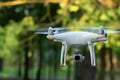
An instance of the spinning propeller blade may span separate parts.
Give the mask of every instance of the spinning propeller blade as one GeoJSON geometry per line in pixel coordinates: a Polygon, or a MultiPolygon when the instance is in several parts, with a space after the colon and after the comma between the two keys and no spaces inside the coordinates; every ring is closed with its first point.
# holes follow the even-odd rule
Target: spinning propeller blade
{"type": "Polygon", "coordinates": [[[120,31],[116,30],[117,31],[107,30],[107,33],[110,34],[115,34],[120,33],[120,31]]]}
{"type": "Polygon", "coordinates": [[[97,27],[90,27],[86,26],[84,27],[79,27],[87,31],[98,32],[100,29],[105,31],[105,32],[109,34],[113,34],[120,33],[120,28],[105,27],[101,26],[97,27]]]}
{"type": "Polygon", "coordinates": [[[48,32],[35,32],[35,34],[48,34],[48,32]]]}
{"type": "Polygon", "coordinates": [[[48,29],[51,28],[53,29],[51,30],[67,30],[67,28],[62,27],[58,27],[56,28],[50,27],[48,28],[37,28],[33,31],[46,31],[47,33],[48,29]]]}
{"type": "MultiPolygon", "coordinates": [[[[35,34],[56,34],[57,32],[62,33],[60,32],[71,31],[72,30],[71,27],[59,27],[55,28],[51,27],[47,28],[46,27],[44,28],[36,28],[32,31],[35,31],[35,34]]],[[[102,30],[104,30],[105,33],[112,34],[120,33],[120,29],[118,29],[110,27],[104,27],[100,26],[98,27],[84,26],[78,26],[78,28],[82,29],[84,31],[88,31],[97,33],[101,30],[103,32],[102,30]]],[[[73,26],[73,28],[74,28],[74,27],[73,26]]],[[[73,30],[74,32],[74,29],[73,30]]]]}
{"type": "Polygon", "coordinates": [[[67,28],[60,27],[54,28],[51,27],[47,28],[36,28],[32,31],[35,31],[35,34],[46,34],[50,35],[55,34],[59,32],[62,32],[67,30],[67,28]]]}

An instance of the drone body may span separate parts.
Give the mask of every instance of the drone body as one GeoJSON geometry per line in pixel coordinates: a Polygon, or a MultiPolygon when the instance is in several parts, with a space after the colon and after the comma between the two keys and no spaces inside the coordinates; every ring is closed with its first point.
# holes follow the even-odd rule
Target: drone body
{"type": "MultiPolygon", "coordinates": [[[[101,27],[99,28],[98,33],[89,32],[85,31],[71,31],[67,32],[59,33],[59,29],[50,27],[48,29],[47,35],[48,33],[47,37],[49,40],[53,40],[59,42],[63,43],[62,44],[61,52],[60,63],[61,66],[65,66],[66,64],[66,58],[68,46],[69,45],[76,49],[76,53],[75,51],[76,54],[70,58],[78,62],[79,61],[81,62],[85,59],[84,56],[80,55],[82,54],[77,54],[79,53],[79,49],[81,49],[81,47],[88,45],[90,53],[91,65],[92,66],[96,66],[95,54],[94,47],[94,42],[106,41],[107,39],[107,34],[105,30],[101,27]]],[[[43,32],[36,32],[36,34],[43,34],[43,32]]],[[[117,33],[119,33],[118,31],[117,33]]]]}
{"type": "Polygon", "coordinates": [[[73,46],[75,48],[79,48],[84,45],[85,45],[90,41],[97,41],[102,39],[103,38],[105,37],[102,35],[97,34],[89,32],[79,31],[72,31],[70,32],[66,32],[58,34],[52,35],[53,36],[49,35],[46,37],[50,40],[52,40],[61,42],[65,42],[69,45],[73,46]]]}
{"type": "MultiPolygon", "coordinates": [[[[107,39],[108,38],[104,37],[104,35],[94,33],[90,32],[80,31],[73,31],[69,32],[66,32],[58,34],[50,35],[48,33],[47,38],[50,40],[54,40],[55,41],[62,42],[61,56],[60,65],[65,66],[66,65],[66,61],[67,47],[69,45],[76,49],[78,49],[78,50],[82,47],[88,44],[90,52],[91,60],[91,65],[93,66],[97,65],[95,63],[95,57],[94,53],[95,55],[94,50],[93,43],[97,41],[102,41],[107,39]]],[[[85,59],[84,58],[82,55],[80,58],[80,55],[76,55],[75,57],[74,55],[74,59],[76,56],[77,60],[82,61],[81,59],[85,59]]]]}

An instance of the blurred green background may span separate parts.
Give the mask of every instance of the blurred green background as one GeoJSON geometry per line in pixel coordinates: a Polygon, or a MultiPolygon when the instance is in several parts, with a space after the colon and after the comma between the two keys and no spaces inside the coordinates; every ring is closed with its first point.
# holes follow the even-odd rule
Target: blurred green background
{"type": "Polygon", "coordinates": [[[120,0],[0,0],[0,80],[119,80],[120,76],[120,34],[116,34],[108,35],[108,41],[96,43],[95,45],[96,59],[97,65],[96,67],[90,66],[90,62],[89,51],[87,47],[83,48],[83,55],[85,55],[86,59],[83,63],[76,63],[70,60],[69,58],[73,53],[74,55],[74,49],[70,48],[67,55],[67,66],[62,68],[59,64],[59,60],[61,48],[61,43],[50,41],[47,40],[45,35],[35,35],[33,31],[32,30],[37,27],[41,28],[46,27],[52,26],[53,27],[60,27],[65,26],[75,30],[79,29],[78,28],[78,26],[91,27],[98,27],[100,26],[120,29],[120,0]]]}

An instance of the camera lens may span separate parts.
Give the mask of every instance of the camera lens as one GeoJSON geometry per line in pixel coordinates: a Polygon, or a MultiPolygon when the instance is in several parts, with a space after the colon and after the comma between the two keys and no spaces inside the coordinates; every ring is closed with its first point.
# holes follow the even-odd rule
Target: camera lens
{"type": "Polygon", "coordinates": [[[75,56],[75,60],[80,60],[80,56],[76,55],[78,56],[75,56]]]}

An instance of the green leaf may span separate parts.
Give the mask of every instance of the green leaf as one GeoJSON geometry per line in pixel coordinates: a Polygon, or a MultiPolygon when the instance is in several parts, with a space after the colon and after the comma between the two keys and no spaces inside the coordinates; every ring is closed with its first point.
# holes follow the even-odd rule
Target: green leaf
{"type": "Polygon", "coordinates": [[[79,6],[75,5],[70,5],[68,9],[69,9],[70,12],[77,12],[79,10],[79,6]]]}

